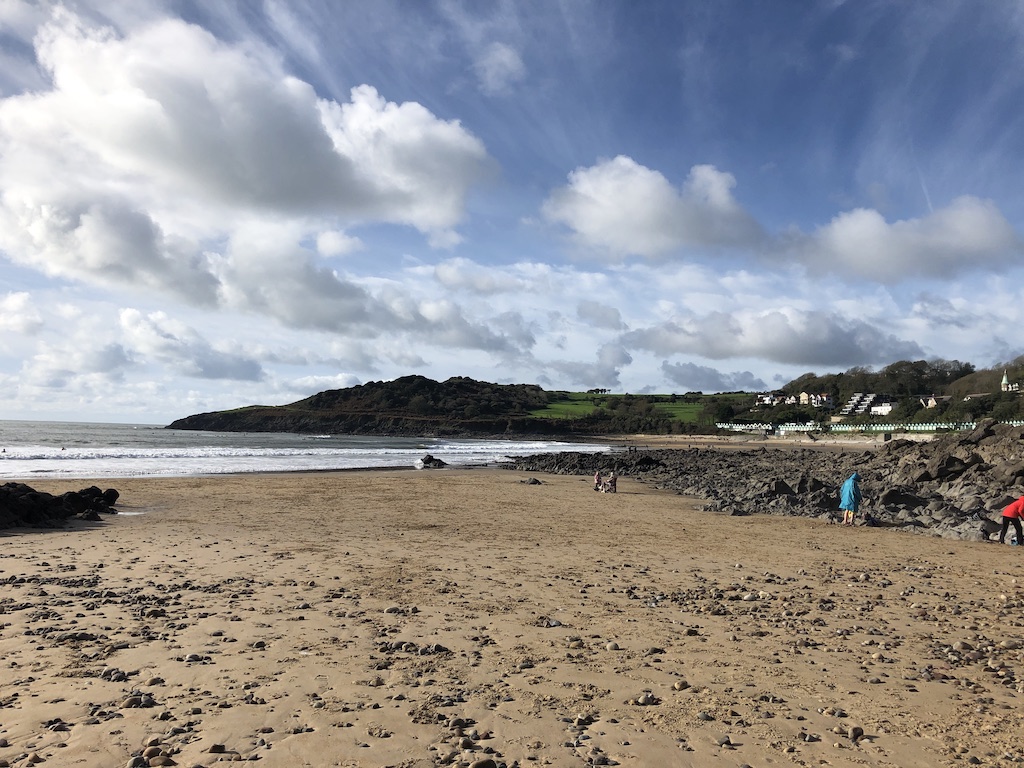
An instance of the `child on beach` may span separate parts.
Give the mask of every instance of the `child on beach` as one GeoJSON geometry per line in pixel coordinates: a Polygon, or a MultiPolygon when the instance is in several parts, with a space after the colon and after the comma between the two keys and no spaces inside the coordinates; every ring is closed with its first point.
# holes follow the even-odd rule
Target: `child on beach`
{"type": "Polygon", "coordinates": [[[600,470],[595,472],[594,479],[594,490],[598,491],[602,490],[602,479],[601,475],[600,470]]]}
{"type": "Polygon", "coordinates": [[[1005,543],[1005,537],[1009,527],[1012,523],[1016,533],[1016,543],[1019,545],[1024,545],[1024,532],[1022,532],[1022,517],[1024,517],[1024,496],[1021,496],[1003,509],[1002,516],[1002,525],[999,542],[1001,544],[1005,543]]]}
{"type": "Polygon", "coordinates": [[[859,508],[862,497],[859,485],[859,474],[855,471],[842,485],[840,491],[840,508],[843,512],[843,525],[852,526],[855,520],[856,514],[859,508]]]}

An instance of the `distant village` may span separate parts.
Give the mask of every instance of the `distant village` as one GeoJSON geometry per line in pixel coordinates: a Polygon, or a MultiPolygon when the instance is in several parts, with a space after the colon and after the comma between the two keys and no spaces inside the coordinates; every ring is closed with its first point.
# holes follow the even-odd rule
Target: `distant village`
{"type": "MultiPolygon", "coordinates": [[[[876,393],[854,393],[832,417],[832,421],[840,421],[846,418],[866,415],[884,417],[889,415],[898,403],[898,398],[876,393]]],[[[799,394],[787,395],[782,392],[771,392],[757,395],[756,404],[769,407],[783,405],[811,407],[831,411],[835,410],[836,405],[831,395],[827,393],[800,392],[799,394]]],[[[951,396],[930,395],[918,399],[923,408],[935,408],[951,400],[951,396]]],[[[1009,382],[1008,374],[1004,371],[1001,383],[1001,392],[1020,392],[1020,384],[1009,382]]],[[[963,396],[965,401],[987,397],[992,393],[976,393],[963,396]]]]}

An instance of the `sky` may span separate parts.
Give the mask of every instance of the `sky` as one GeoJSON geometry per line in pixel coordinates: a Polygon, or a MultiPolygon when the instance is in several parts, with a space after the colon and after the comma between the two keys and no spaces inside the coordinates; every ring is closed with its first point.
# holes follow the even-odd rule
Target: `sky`
{"type": "Polygon", "coordinates": [[[1011,0],[810,0],[757,3],[744,0],[216,0],[0,1],[0,418],[164,424],[190,414],[256,404],[283,405],[322,391],[413,374],[641,394],[770,390],[809,372],[823,374],[903,360],[959,360],[987,368],[1024,355],[1024,6],[1011,0]]]}

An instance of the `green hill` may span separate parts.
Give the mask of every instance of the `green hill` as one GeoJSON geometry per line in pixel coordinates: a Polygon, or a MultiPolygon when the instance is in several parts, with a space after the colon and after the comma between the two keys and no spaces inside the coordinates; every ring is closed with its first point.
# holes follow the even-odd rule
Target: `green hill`
{"type": "Polygon", "coordinates": [[[374,382],[343,389],[329,390],[284,406],[256,406],[193,415],[174,421],[168,428],[222,431],[408,435],[413,436],[547,436],[580,437],[604,434],[692,432],[713,430],[715,402],[731,397],[753,402],[753,396],[740,393],[728,396],[683,395],[639,396],[601,392],[546,391],[535,385],[520,384],[500,385],[457,376],[441,383],[421,376],[407,376],[388,382],[374,382]]]}
{"type": "MultiPolygon", "coordinates": [[[[531,384],[495,384],[457,376],[440,383],[422,376],[405,376],[389,382],[373,382],[344,389],[328,390],[284,406],[256,406],[199,414],[176,420],[168,428],[222,431],[469,437],[518,436],[558,436],[567,438],[622,434],[685,434],[714,432],[716,422],[779,423],[829,420],[834,411],[796,405],[758,406],[755,393],[613,394],[600,388],[584,392],[548,391],[531,384]]],[[[781,395],[828,394],[837,410],[854,392],[874,393],[894,403],[894,410],[885,417],[856,416],[853,423],[877,420],[900,423],[963,422],[988,417],[1006,421],[1024,419],[1024,393],[1012,386],[1024,383],[1023,357],[987,370],[976,370],[972,364],[955,361],[898,361],[878,371],[857,367],[831,375],[805,374],[781,387],[781,395]],[[941,396],[941,405],[927,409],[922,402],[932,395],[941,396]],[[1011,391],[1000,390],[1004,371],[1011,382],[1011,391]]]]}

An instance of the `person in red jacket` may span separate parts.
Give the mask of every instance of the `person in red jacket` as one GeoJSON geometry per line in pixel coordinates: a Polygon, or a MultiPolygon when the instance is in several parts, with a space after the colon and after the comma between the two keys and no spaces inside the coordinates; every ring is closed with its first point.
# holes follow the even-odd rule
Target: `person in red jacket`
{"type": "Polygon", "coordinates": [[[999,543],[1005,543],[1005,537],[1011,522],[1016,530],[1016,543],[1019,545],[1024,545],[1024,532],[1022,532],[1022,518],[1024,518],[1024,496],[1022,496],[1005,507],[1002,513],[1002,527],[999,539],[999,543]]]}

